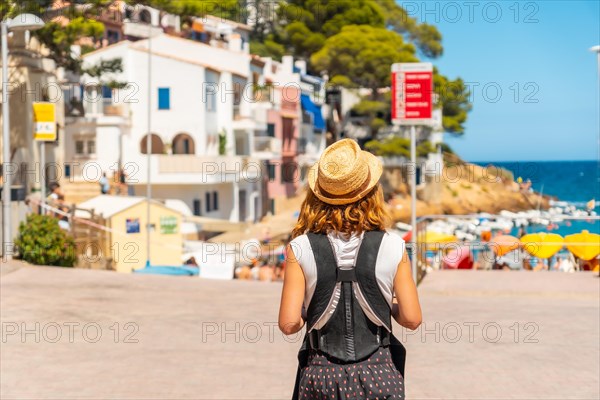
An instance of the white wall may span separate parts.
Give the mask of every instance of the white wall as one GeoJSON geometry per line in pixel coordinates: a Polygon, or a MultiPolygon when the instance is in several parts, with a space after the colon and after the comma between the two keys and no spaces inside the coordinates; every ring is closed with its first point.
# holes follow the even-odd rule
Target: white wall
{"type": "MultiPolygon", "coordinates": [[[[205,106],[202,97],[202,84],[204,80],[204,68],[199,66],[167,58],[154,55],[151,61],[151,74],[152,86],[150,90],[151,110],[150,117],[151,131],[159,135],[165,144],[171,143],[173,138],[179,133],[188,133],[194,140],[196,154],[206,154],[205,106]],[[158,110],[158,88],[170,88],[170,110],[158,110]]],[[[134,103],[130,103],[131,113],[131,135],[128,139],[127,149],[135,150],[139,155],[140,143],[148,131],[148,55],[140,51],[132,50],[130,56],[133,72],[129,71],[129,80],[138,90],[133,99],[134,103]]]]}
{"type": "MultiPolygon", "coordinates": [[[[151,38],[151,88],[148,87],[148,40],[133,42],[122,42],[84,56],[86,64],[95,63],[102,59],[122,58],[124,71],[106,78],[128,83],[128,87],[118,91],[118,101],[128,107],[130,126],[124,127],[122,139],[123,163],[132,162],[138,169],[136,175],[142,184],[147,179],[146,156],[140,153],[140,143],[148,132],[148,97],[150,96],[151,132],[159,135],[166,146],[178,133],[187,133],[194,139],[195,155],[200,156],[218,155],[218,137],[208,138],[207,125],[213,135],[216,126],[219,132],[224,129],[227,135],[227,155],[235,155],[235,143],[233,125],[233,107],[234,99],[232,79],[234,74],[246,79],[250,77],[250,59],[248,54],[216,48],[200,43],[164,35],[151,38]],[[207,68],[219,72],[219,86],[217,90],[217,111],[212,121],[207,115],[203,92],[207,68]],[[170,110],[158,110],[158,91],[160,87],[170,88],[170,110]]],[[[239,190],[247,190],[246,216],[249,220],[253,215],[253,193],[258,187],[237,178],[218,182],[200,182],[201,173],[196,171],[191,173],[162,174],[162,183],[153,184],[153,198],[177,198],[183,200],[193,210],[193,199],[201,199],[204,216],[238,221],[239,190]],[[219,191],[219,210],[206,213],[205,192],[219,191]]],[[[97,159],[108,165],[118,158],[118,143],[113,140],[116,135],[111,129],[98,127],[97,132],[97,159]]],[[[250,104],[245,104],[242,97],[242,115],[251,115],[250,104]]],[[[135,194],[145,195],[145,185],[135,184],[135,194]]],[[[150,168],[158,173],[158,160],[154,156],[150,168]]],[[[90,77],[84,77],[84,82],[94,82],[90,77]]],[[[240,166],[242,160],[234,160],[240,166]]]]}
{"type": "Polygon", "coordinates": [[[79,163],[79,164],[72,173],[80,171],[85,171],[83,178],[87,180],[95,180],[96,170],[106,172],[108,177],[118,170],[119,152],[119,137],[122,129],[116,125],[100,126],[95,129],[79,125],[72,125],[67,127],[66,133],[65,150],[65,158],[71,163],[79,163]],[[84,155],[77,155],[75,152],[75,144],[77,140],[88,140],[90,139],[95,140],[96,153],[90,156],[84,155]],[[91,165],[86,166],[86,164],[95,164],[91,165]]]}
{"type": "MultiPolygon", "coordinates": [[[[164,143],[169,143],[176,134],[183,132],[190,134],[195,140],[196,154],[207,155],[206,116],[203,94],[206,66],[220,72],[220,79],[217,97],[217,124],[219,133],[223,128],[227,135],[227,154],[235,154],[235,142],[232,124],[233,114],[233,97],[232,73],[248,79],[250,74],[249,55],[212,47],[201,43],[164,35],[152,38],[150,44],[153,54],[151,58],[151,130],[160,136],[164,143]],[[159,87],[169,87],[171,91],[171,110],[158,110],[158,91],[159,87]]],[[[148,39],[134,43],[124,42],[85,56],[86,63],[92,64],[102,59],[122,58],[125,72],[106,77],[131,84],[126,88],[118,92],[120,101],[127,102],[131,112],[131,135],[125,139],[126,148],[139,153],[139,143],[148,131],[148,52],[148,39]]],[[[249,104],[242,104],[242,114],[249,115],[249,104]]],[[[219,147],[211,146],[211,154],[219,147]]],[[[214,125],[214,121],[208,121],[209,125],[214,125]]],[[[87,82],[94,81],[87,76],[87,82]]]]}
{"type": "MultiPolygon", "coordinates": [[[[231,221],[237,221],[232,210],[234,209],[233,195],[234,186],[231,182],[215,185],[152,185],[152,197],[158,199],[179,199],[185,202],[188,207],[193,211],[193,204],[195,199],[200,199],[202,208],[201,216],[215,218],[225,219],[231,221]],[[210,212],[206,212],[206,192],[211,193],[215,191],[218,192],[219,209],[210,212]]],[[[145,196],[146,192],[145,185],[140,185],[135,187],[135,194],[141,196],[145,196]]]]}

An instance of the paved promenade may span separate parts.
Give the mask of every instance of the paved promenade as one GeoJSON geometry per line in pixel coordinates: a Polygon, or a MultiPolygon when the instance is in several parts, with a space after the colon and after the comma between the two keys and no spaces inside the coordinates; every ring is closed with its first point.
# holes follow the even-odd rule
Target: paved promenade
{"type": "MultiPolygon", "coordinates": [[[[290,397],[295,371],[295,355],[301,338],[284,338],[275,327],[281,284],[233,281],[207,281],[195,278],[117,274],[113,272],[22,266],[1,266],[0,291],[2,338],[0,355],[1,399],[286,399],[290,397]]],[[[428,275],[419,289],[425,318],[424,326],[411,336],[398,328],[397,336],[405,338],[408,354],[406,385],[409,399],[598,399],[600,395],[600,278],[588,273],[577,274],[488,271],[440,271],[428,275]]]]}

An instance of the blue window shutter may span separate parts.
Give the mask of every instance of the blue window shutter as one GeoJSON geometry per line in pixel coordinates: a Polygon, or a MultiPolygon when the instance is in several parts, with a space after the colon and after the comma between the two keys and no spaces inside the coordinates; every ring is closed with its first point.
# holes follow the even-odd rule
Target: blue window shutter
{"type": "Polygon", "coordinates": [[[161,110],[169,110],[170,108],[170,88],[158,88],[158,109],[161,110]]]}
{"type": "Polygon", "coordinates": [[[110,87],[106,86],[102,86],[102,94],[104,99],[111,99],[112,97],[112,90],[110,87]]]}

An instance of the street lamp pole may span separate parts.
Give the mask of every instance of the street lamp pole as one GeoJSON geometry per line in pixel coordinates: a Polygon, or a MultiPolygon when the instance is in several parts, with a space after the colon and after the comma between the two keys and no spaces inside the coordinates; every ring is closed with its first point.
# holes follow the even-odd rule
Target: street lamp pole
{"type": "Polygon", "coordinates": [[[2,208],[3,224],[3,256],[7,259],[11,259],[13,254],[8,254],[8,250],[11,243],[11,217],[10,213],[11,199],[11,191],[12,171],[9,171],[10,161],[10,129],[8,79],[8,31],[31,31],[36,30],[44,26],[44,22],[38,17],[32,14],[21,14],[12,19],[8,18],[0,22],[1,28],[1,43],[2,47],[1,51],[2,67],[2,119],[3,169],[2,208]]]}
{"type": "MultiPolygon", "coordinates": [[[[600,45],[592,46],[589,50],[596,53],[597,55],[597,63],[598,75],[597,100],[596,107],[600,107],[600,45]]],[[[598,138],[598,142],[597,152],[599,152],[598,147],[600,147],[600,135],[598,138]]],[[[600,114],[598,117],[598,128],[600,128],[600,114]]],[[[597,158],[600,160],[600,157],[597,158]]],[[[597,154],[600,155],[600,153],[597,154]]]]}
{"type": "Polygon", "coordinates": [[[152,193],[151,176],[152,142],[152,135],[151,131],[152,125],[152,46],[152,25],[149,23],[148,46],[148,76],[147,121],[147,135],[146,139],[147,171],[146,200],[146,214],[147,221],[146,228],[147,232],[146,241],[146,267],[151,267],[151,235],[152,231],[151,218],[151,209],[152,193]]]}
{"type": "Polygon", "coordinates": [[[9,246],[11,242],[11,222],[10,218],[11,192],[11,183],[12,177],[9,171],[10,153],[10,131],[8,93],[8,21],[1,21],[1,43],[2,47],[1,51],[2,63],[2,120],[3,166],[2,170],[3,174],[2,206],[3,234],[2,253],[5,258],[9,260],[13,257],[9,252],[9,246]]]}

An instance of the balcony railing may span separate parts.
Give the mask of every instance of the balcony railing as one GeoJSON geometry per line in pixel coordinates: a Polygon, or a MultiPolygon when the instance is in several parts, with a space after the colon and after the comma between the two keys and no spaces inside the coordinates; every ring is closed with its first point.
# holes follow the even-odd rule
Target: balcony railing
{"type": "Polygon", "coordinates": [[[111,116],[126,116],[127,114],[127,107],[123,104],[105,104],[104,107],[104,115],[111,116]]]}
{"type": "Polygon", "coordinates": [[[180,184],[189,183],[216,183],[233,182],[246,179],[256,179],[260,174],[260,163],[258,159],[248,157],[232,156],[207,156],[185,155],[153,155],[152,158],[157,161],[154,168],[156,168],[152,176],[152,181],[156,183],[165,183],[163,184],[176,183],[180,184]]]}
{"type": "Polygon", "coordinates": [[[257,86],[254,90],[254,101],[257,102],[273,102],[273,98],[272,93],[274,89],[270,86],[265,86],[259,87],[257,86]]]}
{"type": "Polygon", "coordinates": [[[140,22],[126,21],[123,24],[123,34],[126,36],[131,36],[139,38],[147,38],[151,35],[152,36],[156,36],[162,33],[163,29],[159,27],[140,22]]]}
{"type": "Polygon", "coordinates": [[[94,100],[84,100],[83,105],[86,116],[96,116],[100,115],[111,116],[121,116],[123,117],[128,116],[129,108],[127,103],[115,103],[109,98],[104,99],[94,100]]]}
{"type": "Polygon", "coordinates": [[[280,138],[259,136],[254,138],[254,146],[253,155],[254,157],[264,159],[277,158],[281,156],[282,148],[282,144],[280,138]]]}

